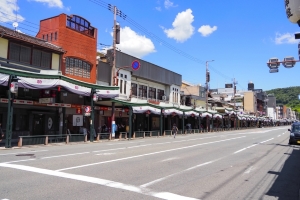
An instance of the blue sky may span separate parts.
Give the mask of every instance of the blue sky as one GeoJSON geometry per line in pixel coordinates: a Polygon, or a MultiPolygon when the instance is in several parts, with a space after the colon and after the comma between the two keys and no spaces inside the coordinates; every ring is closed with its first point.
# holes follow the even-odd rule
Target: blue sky
{"type": "MultiPolygon", "coordinates": [[[[121,26],[121,43],[118,48],[124,52],[173,71],[182,75],[182,79],[193,84],[205,84],[205,60],[216,60],[209,64],[211,75],[210,88],[221,88],[235,78],[238,82],[237,89],[247,89],[247,85],[250,80],[255,84],[255,88],[267,90],[277,88],[295,86],[299,86],[300,63],[293,68],[287,69],[281,66],[278,73],[270,74],[266,63],[270,57],[276,57],[282,60],[287,56],[294,56],[298,61],[298,42],[293,39],[295,32],[300,32],[298,25],[290,23],[285,14],[284,1],[265,0],[261,1],[257,0],[251,1],[232,0],[228,1],[218,0],[213,1],[195,0],[84,0],[77,1],[72,0],[17,0],[0,0],[0,23],[5,26],[11,27],[17,13],[19,24],[19,30],[30,35],[35,35],[38,30],[39,21],[62,13],[79,15],[90,21],[92,25],[98,29],[98,43],[112,45],[111,33],[113,24],[113,14],[101,5],[112,4],[127,15],[127,19],[117,18],[121,26]],[[181,54],[189,55],[190,60],[181,54]],[[197,59],[196,63],[193,58],[197,59]]],[[[99,45],[98,49],[104,47],[99,45]]]]}

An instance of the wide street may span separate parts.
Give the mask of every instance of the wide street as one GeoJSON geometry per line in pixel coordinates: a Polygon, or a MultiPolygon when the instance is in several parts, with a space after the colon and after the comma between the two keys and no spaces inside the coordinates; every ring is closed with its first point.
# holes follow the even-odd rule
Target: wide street
{"type": "Polygon", "coordinates": [[[166,137],[92,143],[82,143],[67,145],[59,145],[27,147],[19,149],[0,150],[0,199],[16,200],[21,199],[39,200],[44,199],[130,199],[218,199],[286,199],[290,200],[298,199],[300,182],[300,155],[299,146],[293,145],[288,145],[289,132],[287,130],[290,126],[277,127],[211,133],[179,135],[175,138],[171,137],[166,137]]]}

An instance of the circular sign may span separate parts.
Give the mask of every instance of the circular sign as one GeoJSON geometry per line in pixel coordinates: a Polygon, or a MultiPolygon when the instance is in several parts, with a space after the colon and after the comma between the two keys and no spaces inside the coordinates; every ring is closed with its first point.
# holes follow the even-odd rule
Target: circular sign
{"type": "Polygon", "coordinates": [[[90,106],[86,106],[85,108],[85,112],[88,113],[92,110],[91,109],[90,106]]]}
{"type": "Polygon", "coordinates": [[[138,70],[140,68],[140,64],[138,60],[136,60],[132,62],[132,66],[131,64],[133,70],[138,70]]]}

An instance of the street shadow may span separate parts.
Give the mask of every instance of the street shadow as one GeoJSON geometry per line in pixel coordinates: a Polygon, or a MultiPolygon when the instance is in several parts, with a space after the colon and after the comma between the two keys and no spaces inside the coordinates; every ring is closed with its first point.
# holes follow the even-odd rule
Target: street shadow
{"type": "Polygon", "coordinates": [[[266,195],[274,197],[279,199],[280,200],[297,200],[299,199],[300,177],[300,151],[298,148],[294,148],[292,152],[290,154],[288,153],[283,153],[288,156],[289,156],[287,160],[285,162],[281,170],[282,171],[269,171],[268,173],[273,175],[277,177],[273,184],[267,192],[266,195]]]}

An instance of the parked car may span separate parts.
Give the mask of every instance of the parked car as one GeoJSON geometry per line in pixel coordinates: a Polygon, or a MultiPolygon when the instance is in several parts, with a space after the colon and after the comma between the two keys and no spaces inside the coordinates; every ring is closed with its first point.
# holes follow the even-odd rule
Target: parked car
{"type": "Polygon", "coordinates": [[[289,144],[300,144],[300,122],[296,122],[291,125],[291,129],[288,129],[289,132],[290,130],[290,135],[289,144]]]}

